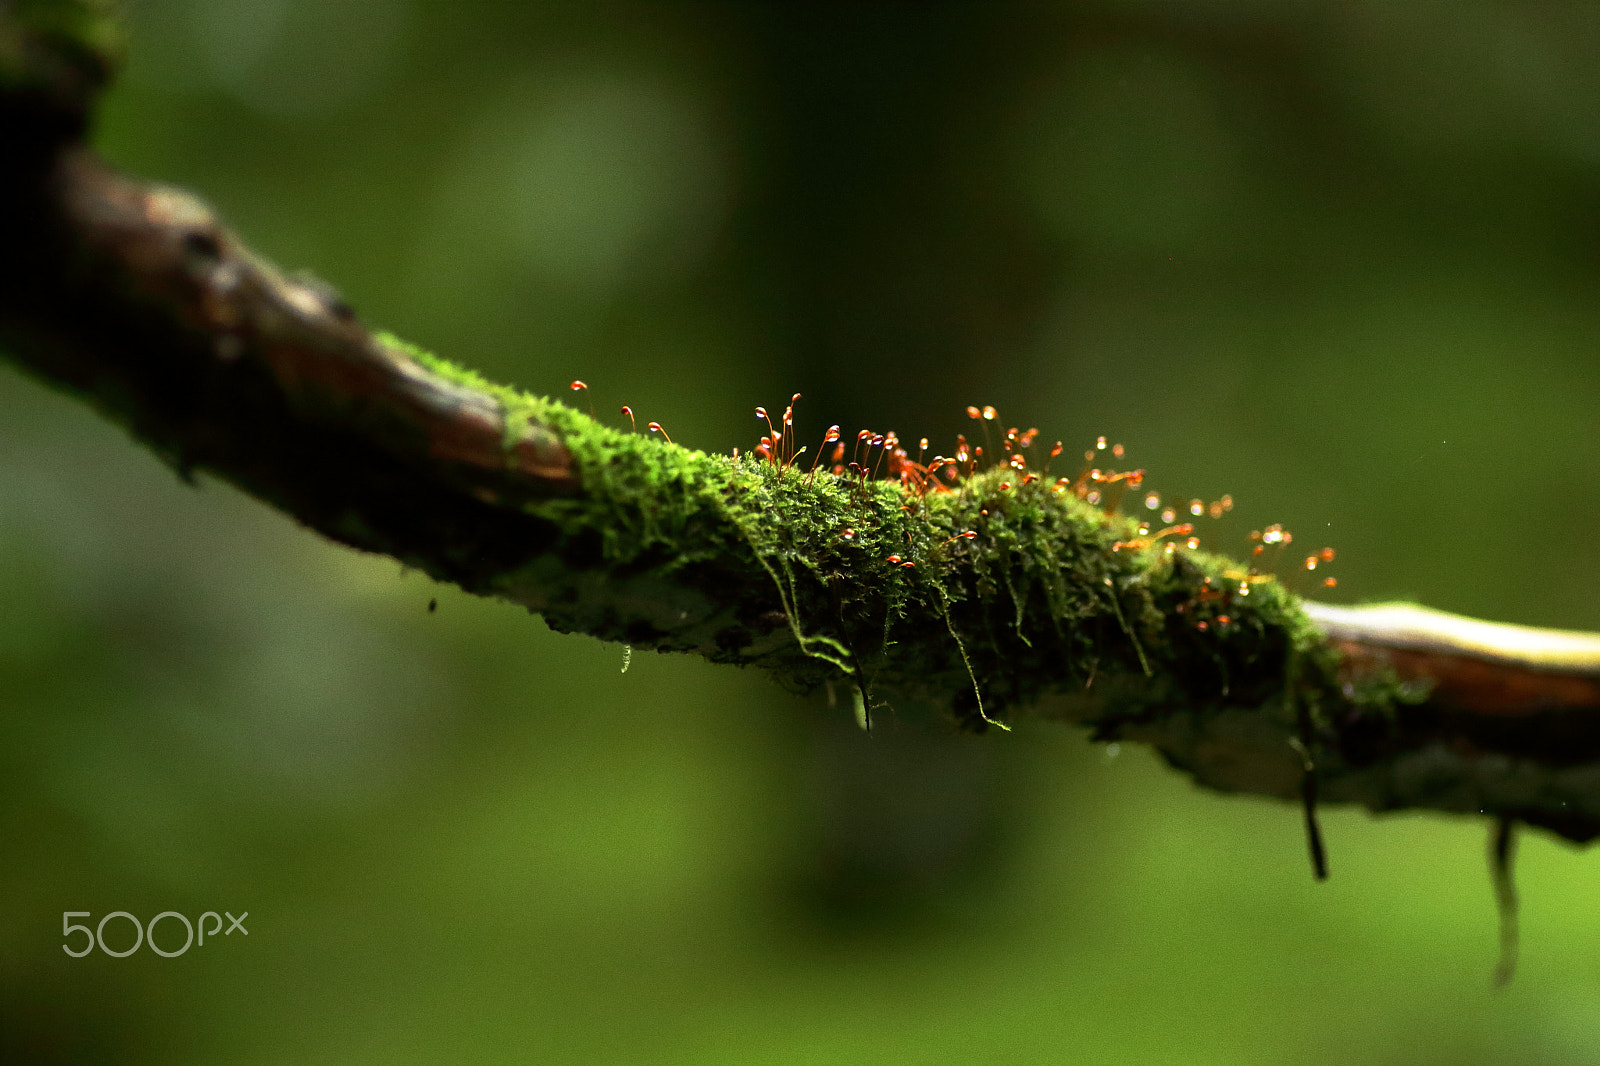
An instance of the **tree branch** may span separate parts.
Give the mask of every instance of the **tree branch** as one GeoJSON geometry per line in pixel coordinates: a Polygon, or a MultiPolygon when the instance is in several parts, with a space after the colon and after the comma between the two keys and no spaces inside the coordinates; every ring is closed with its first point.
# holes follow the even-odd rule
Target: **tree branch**
{"type": "Polygon", "coordinates": [[[606,427],[560,404],[499,387],[393,338],[370,333],[327,285],[282,274],[251,251],[192,195],[117,175],[80,142],[87,114],[110,66],[113,37],[91,4],[0,2],[0,138],[10,148],[0,167],[0,349],[21,366],[94,404],[186,476],[211,470],[342,544],[388,555],[472,592],[521,602],[561,630],[763,668],[794,690],[843,685],[862,713],[931,707],[978,731],[1027,707],[1090,727],[1098,739],[1144,740],[1210,788],[1395,809],[1430,808],[1532,823],[1579,842],[1600,833],[1600,637],[1476,623],[1410,607],[1340,609],[1307,604],[1227,559],[1152,543],[1130,520],[1093,506],[1085,485],[1014,468],[971,473],[956,486],[914,473],[895,484],[763,460],[714,457],[606,427]]]}

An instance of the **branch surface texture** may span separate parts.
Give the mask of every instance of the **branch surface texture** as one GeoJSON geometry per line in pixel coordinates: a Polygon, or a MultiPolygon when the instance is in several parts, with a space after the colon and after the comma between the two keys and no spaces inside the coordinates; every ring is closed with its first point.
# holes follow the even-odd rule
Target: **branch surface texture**
{"type": "Polygon", "coordinates": [[[370,333],[326,284],[284,275],[252,252],[193,195],[117,174],[82,143],[94,99],[114,66],[117,34],[95,3],[0,1],[0,351],[40,378],[84,398],[188,477],[198,469],[218,474],[335,541],[390,556],[472,593],[518,601],[560,630],[763,669],[800,692],[828,685],[853,694],[860,715],[927,708],[980,732],[1026,709],[1088,726],[1097,738],[1146,741],[1205,786],[1305,802],[1310,828],[1316,801],[1485,814],[1502,826],[1525,821],[1581,843],[1600,835],[1600,637],[1479,623],[1404,605],[1343,609],[1308,604],[1229,560],[1178,546],[1106,508],[1136,477],[1060,478],[1018,443],[1017,463],[980,470],[968,455],[935,469],[892,456],[893,441],[867,440],[863,457],[889,458],[890,481],[783,461],[795,448],[781,419],[765,450],[738,460],[606,427],[564,405],[497,386],[388,335],[370,333]]]}

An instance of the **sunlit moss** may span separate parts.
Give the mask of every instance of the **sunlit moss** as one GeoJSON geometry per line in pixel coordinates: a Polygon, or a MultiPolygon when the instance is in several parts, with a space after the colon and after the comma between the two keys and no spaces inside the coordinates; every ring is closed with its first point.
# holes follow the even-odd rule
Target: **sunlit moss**
{"type": "MultiPolygon", "coordinates": [[[[977,728],[1052,694],[1075,694],[1104,732],[1144,720],[1168,706],[1275,705],[1287,716],[1290,675],[1309,692],[1328,692],[1331,663],[1319,652],[1321,637],[1276,581],[1243,581],[1241,565],[1208,553],[1139,545],[1133,520],[1101,510],[1047,479],[1012,485],[1001,469],[975,474],[954,488],[911,493],[899,486],[764,460],[707,455],[643,433],[609,427],[567,405],[506,388],[395,338],[383,336],[436,375],[494,397],[506,412],[509,438],[530,422],[561,438],[583,491],[523,505],[562,532],[557,548],[500,581],[498,590],[542,613],[553,626],[645,648],[694,651],[718,661],[759,664],[799,691],[836,681],[855,687],[864,702],[943,707],[977,728]]],[[[1362,695],[1381,703],[1393,693],[1362,695]]]]}

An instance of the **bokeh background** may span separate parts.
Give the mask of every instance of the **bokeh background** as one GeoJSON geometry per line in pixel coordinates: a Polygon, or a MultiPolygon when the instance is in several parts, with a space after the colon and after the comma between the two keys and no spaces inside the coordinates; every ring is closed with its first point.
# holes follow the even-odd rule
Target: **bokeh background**
{"type": "MultiPolygon", "coordinates": [[[[131,58],[101,113],[96,143],[119,166],[200,191],[263,253],[335,283],[366,321],[540,393],[586,379],[602,416],[624,403],[708,451],[754,444],[752,409],[802,391],[802,432],[869,426],[950,443],[973,402],[1075,447],[1109,433],[1164,492],[1239,500],[1207,536],[1224,549],[1271,520],[1337,552],[1338,602],[1404,597],[1498,620],[1600,630],[1594,545],[1600,521],[1600,10],[1581,4],[1097,0],[1067,4],[535,3],[402,0],[149,0],[130,4],[131,58]]],[[[1443,817],[1326,811],[1333,880],[1312,884],[1295,809],[1201,792],[1142,750],[1109,750],[1043,723],[984,738],[932,735],[892,721],[866,739],[842,709],[784,694],[760,675],[659,656],[550,633],[538,619],[327,543],[217,481],[192,489],[84,407],[0,366],[0,1060],[24,1063],[1476,1063],[1589,1064],[1600,1058],[1600,855],[1526,837],[1522,969],[1508,991],[1490,991],[1496,932],[1480,823],[1443,817]],[[60,913],[249,911],[248,929],[174,959],[63,955],[60,913]]]]}

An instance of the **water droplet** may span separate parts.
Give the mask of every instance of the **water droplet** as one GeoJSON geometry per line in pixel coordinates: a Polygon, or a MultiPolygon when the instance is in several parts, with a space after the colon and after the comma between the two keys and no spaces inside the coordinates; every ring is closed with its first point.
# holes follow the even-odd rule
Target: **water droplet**
{"type": "Polygon", "coordinates": [[[1191,515],[1199,517],[1205,509],[1203,501],[1196,499],[1190,500],[1189,509],[1191,515]]]}
{"type": "Polygon", "coordinates": [[[1160,516],[1163,522],[1170,524],[1176,519],[1176,510],[1170,507],[1163,510],[1160,516]]]}
{"type": "Polygon", "coordinates": [[[1120,744],[1116,742],[1111,742],[1106,745],[1105,750],[1105,759],[1108,761],[1116,759],[1120,754],[1121,748],[1120,744]]]}
{"type": "Polygon", "coordinates": [[[1144,502],[1147,509],[1154,510],[1160,506],[1160,495],[1152,492],[1146,496],[1144,502]]]}

